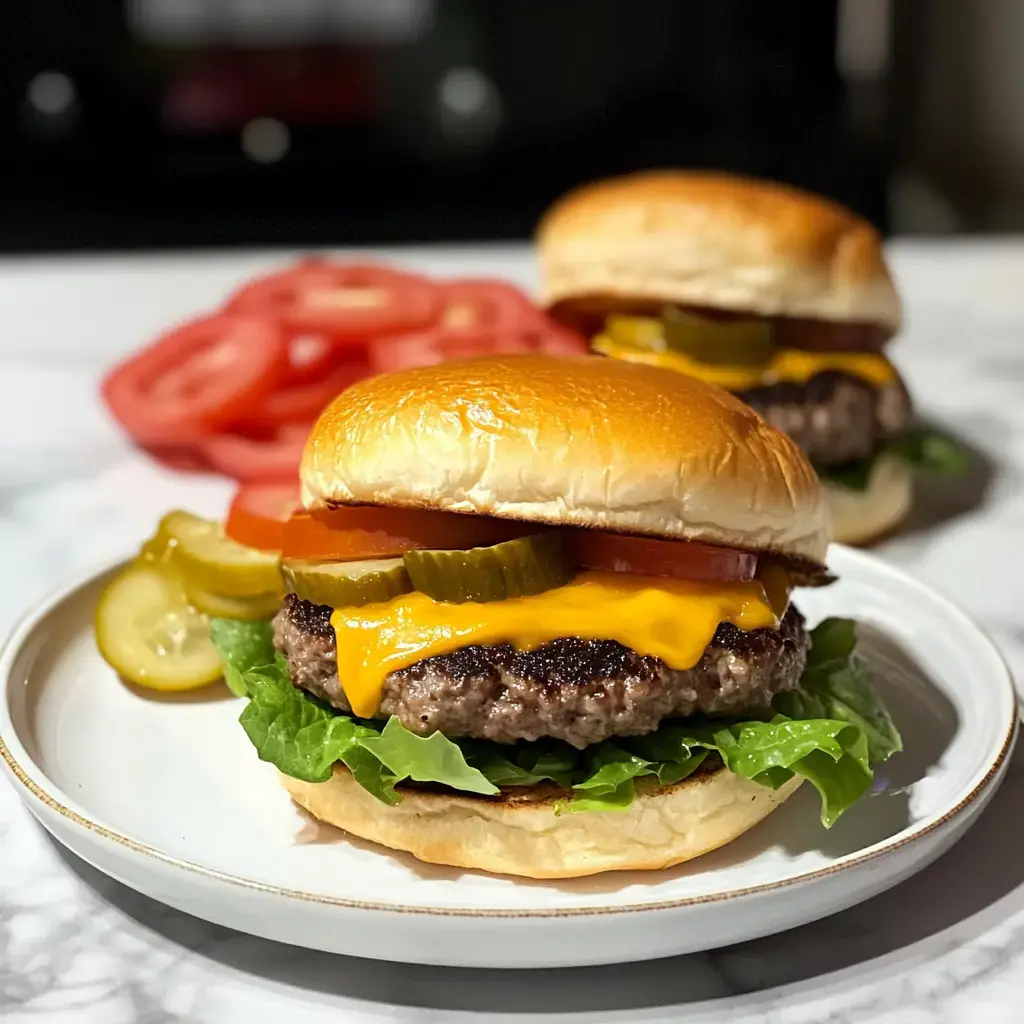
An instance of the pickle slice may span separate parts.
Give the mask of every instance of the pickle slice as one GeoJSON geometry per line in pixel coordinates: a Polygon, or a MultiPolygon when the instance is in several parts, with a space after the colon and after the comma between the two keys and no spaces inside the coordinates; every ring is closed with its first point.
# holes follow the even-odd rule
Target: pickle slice
{"type": "Polygon", "coordinates": [[[404,553],[404,562],[414,587],[437,601],[452,602],[491,602],[538,593],[566,584],[572,574],[562,549],[561,538],[555,533],[519,537],[493,546],[460,550],[415,550],[404,553]]]}
{"type": "Polygon", "coordinates": [[[720,321],[706,319],[673,307],[667,307],[663,316],[664,336],[667,349],[686,354],[704,363],[755,366],[768,364],[774,352],[771,328],[766,320],[740,320],[720,321]]]}
{"type": "Polygon", "coordinates": [[[144,687],[166,691],[188,690],[212,683],[222,676],[221,660],[210,639],[206,618],[190,607],[176,578],[150,566],[136,562],[107,585],[98,602],[94,620],[96,642],[102,657],[125,679],[144,687]]]}
{"type": "Polygon", "coordinates": [[[174,559],[189,585],[207,592],[234,597],[248,597],[279,593],[283,591],[278,554],[247,547],[225,537],[222,524],[202,519],[187,512],[175,511],[165,516],[161,524],[174,545],[174,559]]]}
{"type": "Polygon", "coordinates": [[[227,596],[185,583],[185,592],[189,602],[196,610],[212,617],[251,621],[263,621],[271,619],[281,606],[281,595],[275,593],[246,597],[227,596]]]}
{"type": "Polygon", "coordinates": [[[152,566],[170,568],[173,563],[174,550],[176,543],[169,532],[168,525],[169,515],[165,515],[161,520],[155,533],[142,544],[136,557],[137,562],[152,566]]]}
{"type": "Polygon", "coordinates": [[[341,562],[288,561],[282,564],[282,571],[287,589],[299,597],[312,603],[334,607],[354,606],[387,601],[413,589],[402,558],[341,562]]]}
{"type": "Polygon", "coordinates": [[[607,317],[604,327],[604,332],[613,342],[633,348],[657,352],[664,351],[667,347],[663,322],[656,318],[631,316],[614,314],[607,317]]]}

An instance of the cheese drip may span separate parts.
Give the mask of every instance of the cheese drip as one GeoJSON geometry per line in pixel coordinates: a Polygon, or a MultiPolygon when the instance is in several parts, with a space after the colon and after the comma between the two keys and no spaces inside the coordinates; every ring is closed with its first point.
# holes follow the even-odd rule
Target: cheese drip
{"type": "Polygon", "coordinates": [[[341,685],[356,717],[372,717],[378,710],[385,678],[391,673],[430,657],[445,654],[466,646],[509,643],[519,650],[532,650],[560,637],[615,640],[642,655],[658,658],[674,669],[687,670],[697,664],[720,623],[729,622],[744,630],[777,627],[786,602],[774,586],[770,599],[762,582],[704,582],[613,573],[586,572],[564,586],[536,595],[489,603],[443,603],[414,591],[384,603],[337,609],[330,615],[336,638],[338,672],[341,685]]]}
{"type": "Polygon", "coordinates": [[[829,370],[841,371],[864,380],[877,387],[891,383],[897,378],[893,366],[882,354],[862,352],[815,352],[793,349],[779,349],[765,366],[750,366],[704,363],[681,352],[648,350],[619,344],[603,333],[593,339],[592,347],[599,353],[629,361],[675,370],[730,390],[737,391],[761,385],[782,382],[804,383],[817,374],[829,370]]]}

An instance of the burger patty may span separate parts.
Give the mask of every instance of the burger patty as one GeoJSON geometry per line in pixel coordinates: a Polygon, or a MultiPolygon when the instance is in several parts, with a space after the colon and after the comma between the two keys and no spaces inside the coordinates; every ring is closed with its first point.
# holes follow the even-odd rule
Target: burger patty
{"type": "MultiPolygon", "coordinates": [[[[663,719],[702,714],[713,716],[758,715],[767,712],[774,694],[794,688],[804,668],[809,641],[801,614],[791,606],[777,630],[761,629],[745,632],[728,623],[721,623],[701,659],[691,670],[674,670],[655,657],[642,656],[615,641],[560,638],[529,652],[516,651],[510,644],[465,647],[451,653],[424,659],[386,676],[379,713],[380,717],[397,716],[406,728],[421,735],[439,731],[449,737],[475,737],[504,743],[552,737],[580,748],[617,735],[636,735],[654,731],[663,719]]],[[[286,656],[293,683],[345,712],[351,710],[338,680],[334,634],[329,619],[331,609],[288,596],[273,622],[275,645],[286,656]]]]}
{"type": "Polygon", "coordinates": [[[783,382],[755,387],[738,393],[738,397],[754,408],[772,425],[790,436],[814,464],[822,467],[838,465],[870,457],[883,444],[900,436],[911,426],[913,413],[909,395],[901,379],[880,387],[841,371],[823,371],[803,383],[783,382]]]}

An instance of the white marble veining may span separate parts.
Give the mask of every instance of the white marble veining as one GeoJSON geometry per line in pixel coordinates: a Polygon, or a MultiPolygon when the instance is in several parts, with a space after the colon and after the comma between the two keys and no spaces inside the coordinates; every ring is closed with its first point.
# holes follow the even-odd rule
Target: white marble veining
{"type": "MultiPolygon", "coordinates": [[[[1019,1024],[1024,1013],[1024,750],[1002,789],[968,836],[932,867],[895,890],[843,914],[786,934],[703,955],[619,967],[522,973],[454,971],[366,962],[276,945],[205,924],[137,895],[57,847],[25,812],[12,786],[0,782],[0,1018],[7,1024],[226,1024],[267,1021],[303,1024],[344,1021],[579,1020],[873,1024],[1019,1024]]],[[[218,302],[234,283],[281,258],[280,254],[0,261],[0,566],[0,630],[60,580],[142,539],[160,513],[175,504],[217,515],[225,506],[231,486],[213,477],[186,477],[161,469],[130,449],[99,403],[95,384],[105,367],[171,322],[218,302]]],[[[958,601],[991,631],[1020,682],[1024,679],[1024,241],[893,245],[893,261],[908,309],[908,326],[893,350],[922,411],[977,450],[976,469],[966,484],[929,486],[911,529],[883,545],[883,553],[958,601]]],[[[530,285],[533,268],[524,250],[490,249],[406,252],[402,261],[436,271],[503,274],[530,285]]]]}

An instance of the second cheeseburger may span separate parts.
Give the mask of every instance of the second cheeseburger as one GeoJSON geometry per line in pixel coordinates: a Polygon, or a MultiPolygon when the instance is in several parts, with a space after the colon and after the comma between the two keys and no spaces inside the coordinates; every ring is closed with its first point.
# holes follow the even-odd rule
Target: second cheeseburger
{"type": "Polygon", "coordinates": [[[717,173],[666,171],[635,174],[582,187],[554,204],[538,230],[543,299],[553,316],[594,336],[594,348],[605,355],[677,369],[729,389],[795,439],[825,481],[832,507],[835,539],[853,543],[868,542],[897,525],[911,507],[913,465],[942,470],[960,470],[963,457],[946,439],[917,429],[906,387],[881,349],[901,326],[901,305],[875,229],[861,217],[822,197],[774,183],[717,173]]]}
{"type": "Polygon", "coordinates": [[[871,765],[899,748],[898,736],[853,657],[853,624],[831,619],[810,633],[789,597],[793,586],[826,584],[827,515],[818,479],[793,443],[728,393],[677,373],[595,357],[514,356],[431,366],[362,381],[339,396],[314,427],[301,465],[303,504],[285,528],[282,566],[290,591],[272,627],[280,662],[252,673],[242,722],[262,757],[277,764],[293,797],[315,816],[359,836],[430,861],[535,877],[573,876],[614,869],[662,868],[726,844],[768,814],[806,777],[820,792],[827,825],[870,787],[871,765]]]}

